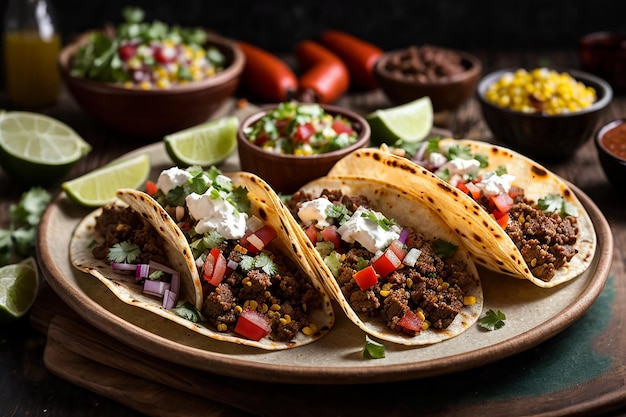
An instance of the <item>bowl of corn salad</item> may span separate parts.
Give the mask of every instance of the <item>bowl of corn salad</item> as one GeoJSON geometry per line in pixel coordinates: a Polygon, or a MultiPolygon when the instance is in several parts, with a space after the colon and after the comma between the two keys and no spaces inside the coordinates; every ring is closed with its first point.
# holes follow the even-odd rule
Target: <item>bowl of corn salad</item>
{"type": "Polygon", "coordinates": [[[237,89],[245,61],[244,55],[234,41],[199,28],[183,28],[156,21],[149,23],[144,22],[141,9],[124,10],[126,21],[115,28],[86,32],[64,47],[59,55],[58,63],[62,78],[70,94],[80,107],[98,122],[114,131],[131,137],[157,139],[169,134],[207,121],[237,89]]]}
{"type": "Polygon", "coordinates": [[[604,110],[613,99],[613,90],[606,81],[596,76],[579,70],[571,69],[567,70],[540,67],[531,69],[521,68],[508,68],[495,71],[483,77],[477,85],[476,95],[481,107],[483,117],[495,140],[534,159],[548,162],[565,160],[571,157],[592,137],[604,110]]]}

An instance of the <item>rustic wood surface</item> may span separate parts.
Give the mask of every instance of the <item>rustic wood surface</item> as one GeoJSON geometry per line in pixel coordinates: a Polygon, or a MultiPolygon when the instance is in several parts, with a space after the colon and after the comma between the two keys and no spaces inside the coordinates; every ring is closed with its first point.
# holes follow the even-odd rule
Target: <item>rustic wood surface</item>
{"type": "MultiPolygon", "coordinates": [[[[0,329],[0,416],[45,416],[49,417],[100,416],[138,417],[145,415],[199,415],[244,416],[263,412],[263,408],[229,407],[214,401],[197,385],[190,391],[181,386],[163,386],[154,381],[152,377],[166,372],[158,367],[145,375],[145,367],[138,366],[120,371],[115,363],[101,363],[90,359],[89,353],[103,344],[124,349],[88,327],[82,328],[79,320],[64,305],[49,301],[50,296],[35,305],[32,317],[25,317],[14,324],[0,329]],[[68,345],[66,341],[84,337],[84,344],[68,345]],[[188,402],[195,402],[196,406],[188,406],[188,402]],[[172,404],[166,400],[174,397],[172,404]]],[[[610,275],[619,298],[626,290],[626,258],[622,250],[626,247],[626,200],[610,187],[599,164],[591,139],[570,161],[546,165],[567,180],[575,184],[598,205],[611,225],[615,245],[614,260],[610,275]]],[[[64,91],[58,104],[42,111],[68,124],[93,145],[93,151],[74,167],[69,177],[78,176],[146,143],[123,137],[100,126],[83,113],[64,91]]],[[[503,67],[531,67],[542,65],[578,68],[576,50],[535,52],[516,51],[512,52],[474,51],[484,63],[484,73],[503,67]]],[[[494,141],[482,119],[478,103],[473,98],[455,112],[437,115],[437,125],[452,132],[454,137],[494,141]]],[[[352,108],[364,114],[374,109],[390,105],[381,91],[349,94],[336,104],[352,108]]],[[[0,170],[0,227],[7,227],[9,206],[26,190],[0,170]]],[[[584,412],[588,414],[611,416],[626,416],[626,401],[619,399],[597,404],[584,412]]],[[[626,116],[626,97],[616,96],[603,116],[604,121],[626,116]]],[[[620,330],[603,349],[610,349],[610,354],[626,356],[626,338],[620,330]]],[[[622,392],[626,390],[622,371],[621,381],[613,374],[598,392],[622,392]]],[[[626,307],[612,306],[616,324],[611,328],[622,329],[626,307]]],[[[392,394],[379,394],[377,401],[385,401],[391,406],[394,402],[392,394]]],[[[204,389],[217,390],[220,386],[206,378],[204,389]]],[[[134,362],[133,352],[125,351],[126,364],[134,362]]],[[[242,386],[241,401],[245,401],[245,390],[254,388],[247,383],[242,386]]],[[[301,415],[305,415],[307,404],[302,404],[301,415]]],[[[50,187],[52,193],[60,192],[58,187],[50,187]]],[[[565,398],[575,404],[576,398],[565,398]]],[[[316,403],[320,398],[309,398],[316,403]]]]}

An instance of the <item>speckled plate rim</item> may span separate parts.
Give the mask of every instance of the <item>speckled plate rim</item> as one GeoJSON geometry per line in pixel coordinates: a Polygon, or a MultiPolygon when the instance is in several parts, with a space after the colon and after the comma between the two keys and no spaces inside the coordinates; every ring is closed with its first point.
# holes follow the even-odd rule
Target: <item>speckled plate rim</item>
{"type": "MultiPolygon", "coordinates": [[[[481,271],[485,292],[485,309],[500,309],[507,314],[507,324],[497,331],[485,332],[475,326],[453,339],[427,347],[409,348],[386,344],[386,357],[382,359],[363,359],[362,352],[365,335],[342,315],[340,308],[336,308],[337,320],[334,328],[322,339],[307,346],[279,352],[261,352],[253,348],[201,339],[173,323],[165,322],[151,314],[129,306],[116,299],[104,286],[98,287],[88,275],[72,270],[67,249],[74,226],[89,211],[70,202],[62,191],[54,200],[43,215],[38,234],[37,255],[43,275],[48,283],[64,302],[90,324],[120,341],[153,357],[188,367],[230,377],[270,382],[320,384],[353,384],[397,381],[449,374],[494,362],[533,347],[559,333],[580,318],[599,296],[608,277],[613,257],[614,244],[609,224],[595,203],[578,188],[571,185],[590,215],[597,233],[598,245],[594,260],[589,269],[571,282],[552,289],[541,289],[525,281],[481,271]]],[[[136,150],[130,154],[147,153],[151,158],[154,176],[171,165],[162,143],[155,143],[136,150]]],[[[238,161],[233,156],[220,167],[225,172],[238,169],[238,161]]]]}

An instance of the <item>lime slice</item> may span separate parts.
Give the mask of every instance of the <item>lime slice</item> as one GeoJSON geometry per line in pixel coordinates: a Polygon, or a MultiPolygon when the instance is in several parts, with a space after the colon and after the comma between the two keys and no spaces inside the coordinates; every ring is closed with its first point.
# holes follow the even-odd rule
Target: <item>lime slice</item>
{"type": "Polygon", "coordinates": [[[62,183],[62,188],[70,199],[79,204],[86,207],[98,207],[112,201],[116,198],[116,191],[121,188],[140,188],[144,183],[148,177],[151,167],[149,156],[146,154],[141,154],[136,156],[116,161],[76,178],[62,183]]]}
{"type": "Polygon", "coordinates": [[[39,286],[38,270],[34,258],[30,257],[18,263],[7,265],[0,267],[0,324],[5,324],[15,320],[21,317],[30,309],[36,298],[39,286]]]}
{"type": "Polygon", "coordinates": [[[197,165],[205,167],[218,164],[226,159],[236,149],[236,134],[239,122],[237,118],[233,116],[228,116],[217,119],[168,135],[164,137],[165,146],[168,154],[175,163],[181,166],[188,166],[197,165]]]}
{"type": "Polygon", "coordinates": [[[36,113],[15,111],[0,113],[0,164],[10,175],[20,182],[31,185],[49,185],[61,179],[71,168],[74,164],[91,150],[91,146],[72,129],[63,123],[51,117],[36,113]]]}
{"type": "Polygon", "coordinates": [[[413,143],[418,142],[426,138],[433,126],[433,110],[432,103],[429,97],[426,96],[419,99],[398,106],[385,109],[380,109],[366,116],[366,118],[371,128],[371,140],[373,144],[379,145],[385,143],[391,145],[395,144],[399,140],[406,142],[413,143]]]}

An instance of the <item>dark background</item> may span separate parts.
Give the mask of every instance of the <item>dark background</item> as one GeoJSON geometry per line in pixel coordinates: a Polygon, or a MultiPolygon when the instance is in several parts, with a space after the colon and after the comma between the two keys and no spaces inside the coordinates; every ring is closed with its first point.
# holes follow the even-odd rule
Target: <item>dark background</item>
{"type": "MultiPolygon", "coordinates": [[[[195,0],[159,1],[139,0],[133,1],[111,0],[52,0],[65,41],[84,30],[101,27],[104,22],[118,23],[121,19],[121,9],[126,5],[135,5],[145,9],[148,21],[158,19],[171,24],[176,23],[187,26],[203,26],[231,38],[245,40],[277,53],[289,52],[300,39],[313,38],[326,28],[341,29],[367,40],[386,50],[427,43],[464,49],[532,49],[575,48],[579,37],[586,33],[603,30],[626,32],[626,0],[523,0],[519,1],[497,0],[389,0],[385,1],[357,0],[340,1],[336,0],[229,0],[223,1],[195,0]]],[[[0,0],[0,12],[5,10],[8,0],[0,0]]]]}

